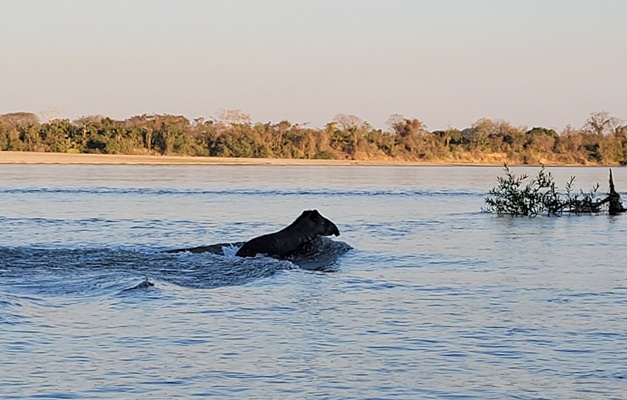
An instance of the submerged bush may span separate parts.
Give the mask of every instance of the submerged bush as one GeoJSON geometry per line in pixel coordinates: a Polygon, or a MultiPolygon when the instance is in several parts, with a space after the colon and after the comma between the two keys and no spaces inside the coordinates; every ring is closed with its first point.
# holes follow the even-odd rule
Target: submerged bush
{"type": "Polygon", "coordinates": [[[504,168],[505,172],[505,177],[497,177],[498,185],[488,192],[489,196],[485,198],[485,205],[482,210],[486,212],[493,212],[499,215],[526,216],[535,216],[539,214],[560,215],[564,212],[580,214],[585,213],[595,213],[600,211],[601,206],[604,202],[596,199],[596,193],[599,187],[598,183],[588,192],[573,193],[574,176],[566,184],[565,194],[558,193],[553,175],[545,171],[544,165],[535,178],[529,180],[529,176],[525,174],[517,176],[505,164],[504,168]]]}

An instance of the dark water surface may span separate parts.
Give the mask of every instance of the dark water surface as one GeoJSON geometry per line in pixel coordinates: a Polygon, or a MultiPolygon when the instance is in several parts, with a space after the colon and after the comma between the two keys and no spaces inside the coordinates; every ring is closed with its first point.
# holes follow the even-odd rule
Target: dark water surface
{"type": "MultiPolygon", "coordinates": [[[[505,218],[479,212],[486,194],[501,173],[501,168],[447,167],[89,166],[0,165],[0,398],[134,398],[371,399],[627,399],[627,216],[505,218]],[[342,235],[330,243],[332,257],[323,260],[334,272],[307,271],[290,262],[266,258],[242,259],[234,256],[237,246],[225,246],[221,254],[163,253],[167,249],[238,242],[285,227],[305,209],[316,208],[339,227],[342,235]]],[[[607,168],[552,168],[560,187],[574,174],[577,186],[587,190],[598,181],[607,190],[607,168]]],[[[614,169],[615,184],[625,199],[627,169],[614,169]]],[[[516,168],[515,172],[537,173],[537,168],[516,168]]]]}

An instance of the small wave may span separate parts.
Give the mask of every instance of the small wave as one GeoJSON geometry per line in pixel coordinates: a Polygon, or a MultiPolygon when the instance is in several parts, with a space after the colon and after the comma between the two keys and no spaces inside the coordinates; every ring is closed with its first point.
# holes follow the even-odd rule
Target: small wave
{"type": "MultiPolygon", "coordinates": [[[[301,249],[296,253],[286,258],[286,260],[301,268],[311,270],[331,270],[333,265],[338,257],[349,251],[352,247],[344,242],[336,241],[326,237],[319,237],[301,249]]],[[[239,257],[235,257],[235,255],[244,242],[236,242],[232,243],[220,243],[212,245],[170,250],[165,253],[190,253],[194,254],[203,253],[222,255],[228,259],[241,260],[239,257]]]]}
{"type": "Polygon", "coordinates": [[[341,241],[336,241],[326,237],[319,237],[296,254],[287,259],[302,269],[328,272],[332,272],[336,270],[336,265],[338,258],[353,248],[346,243],[341,241]]]}
{"type": "Polygon", "coordinates": [[[364,196],[371,197],[420,197],[424,196],[433,197],[485,196],[484,192],[468,190],[437,190],[419,189],[397,190],[341,190],[327,189],[313,190],[305,189],[283,190],[257,190],[243,189],[221,190],[207,190],[189,189],[185,190],[148,188],[99,188],[10,188],[0,189],[0,194],[57,194],[72,195],[87,194],[106,195],[110,194],[117,195],[140,195],[177,196],[183,195],[190,196],[217,196],[226,195],[249,196],[268,196],[272,197],[283,196],[327,196],[331,195],[344,197],[353,196],[360,197],[364,196]]]}
{"type": "Polygon", "coordinates": [[[245,242],[236,242],[232,243],[220,243],[211,245],[194,247],[190,248],[185,248],[166,250],[165,253],[209,253],[230,256],[235,256],[236,253],[243,244],[245,242]]]}
{"type": "Polygon", "coordinates": [[[255,262],[234,257],[208,253],[202,254],[193,254],[187,253],[173,254],[116,249],[69,249],[0,248],[0,276],[11,289],[37,294],[67,295],[71,294],[92,295],[103,295],[112,294],[127,290],[146,289],[155,280],[173,283],[180,286],[202,288],[211,288],[244,284],[256,279],[268,276],[286,267],[278,261],[255,262]]]}
{"type": "Polygon", "coordinates": [[[170,253],[159,251],[144,251],[120,249],[46,249],[25,247],[17,248],[0,248],[0,290],[40,296],[44,295],[94,297],[134,293],[152,289],[156,282],[164,282],[183,287],[208,289],[229,286],[243,285],[271,276],[279,271],[297,268],[316,270],[332,270],[337,258],[351,248],[347,244],[323,238],[317,245],[298,255],[286,260],[279,260],[268,257],[241,258],[234,255],[242,243],[225,243],[215,248],[208,246],[215,251],[199,253],[185,252],[170,253]]]}
{"type": "Polygon", "coordinates": [[[152,282],[146,277],[145,279],[140,282],[132,286],[122,290],[124,291],[122,292],[127,292],[141,290],[149,289],[155,286],[156,285],[152,282]]]}

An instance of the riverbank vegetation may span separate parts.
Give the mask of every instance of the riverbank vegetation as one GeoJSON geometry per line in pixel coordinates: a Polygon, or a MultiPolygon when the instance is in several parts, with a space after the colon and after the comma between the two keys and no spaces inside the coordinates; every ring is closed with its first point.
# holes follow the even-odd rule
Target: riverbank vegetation
{"type": "Polygon", "coordinates": [[[575,177],[571,177],[565,186],[565,192],[559,193],[553,175],[542,167],[535,178],[530,178],[527,174],[518,175],[514,174],[507,165],[504,166],[505,176],[497,177],[498,184],[488,192],[488,197],[484,198],[485,204],[482,211],[495,213],[499,215],[526,216],[533,217],[542,214],[550,216],[558,216],[564,214],[596,214],[607,211],[610,215],[615,215],[625,212],[620,196],[615,189],[611,169],[609,173],[609,193],[603,198],[598,197],[598,190],[601,185],[597,184],[587,192],[574,190],[575,177]]]}
{"type": "Polygon", "coordinates": [[[273,123],[252,122],[249,116],[238,110],[222,111],[216,119],[189,119],[183,116],[162,114],[134,116],[124,120],[115,120],[102,116],[86,116],[73,121],[65,119],[51,119],[42,123],[34,113],[23,112],[0,115],[0,150],[75,153],[179,155],[198,156],[305,159],[333,159],[523,164],[627,165],[627,125],[604,111],[591,114],[583,127],[578,129],[568,126],[560,132],[542,127],[516,127],[505,121],[481,119],[468,128],[430,131],[420,120],[399,115],[390,116],[387,130],[376,129],[358,116],[339,114],[323,128],[311,128],[306,125],[284,121],[273,123]]]}

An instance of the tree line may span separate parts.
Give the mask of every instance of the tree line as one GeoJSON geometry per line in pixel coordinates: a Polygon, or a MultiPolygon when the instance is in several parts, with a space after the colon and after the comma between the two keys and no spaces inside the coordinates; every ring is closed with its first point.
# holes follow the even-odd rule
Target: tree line
{"type": "Polygon", "coordinates": [[[252,122],[248,115],[238,110],[225,110],[215,119],[196,118],[192,120],[180,115],[156,114],[134,116],[124,120],[116,120],[102,116],[85,116],[73,121],[65,119],[53,119],[42,123],[34,113],[24,112],[0,114],[0,150],[76,153],[175,155],[200,156],[270,158],[378,160],[526,164],[558,163],[588,165],[627,165],[627,124],[606,112],[591,113],[584,126],[578,129],[568,126],[560,132],[542,127],[517,127],[504,120],[481,119],[465,129],[452,128],[431,131],[418,119],[395,114],[388,119],[389,130],[375,129],[369,123],[354,115],[339,114],[322,129],[283,120],[277,123],[252,122]]]}

